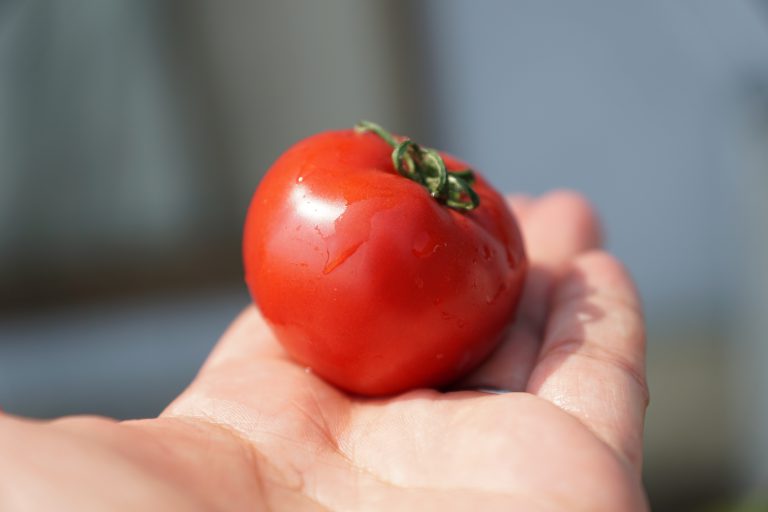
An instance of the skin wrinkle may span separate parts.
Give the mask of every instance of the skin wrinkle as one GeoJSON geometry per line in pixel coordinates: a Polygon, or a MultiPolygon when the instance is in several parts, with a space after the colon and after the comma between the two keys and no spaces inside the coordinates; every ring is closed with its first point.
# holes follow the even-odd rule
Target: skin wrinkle
{"type": "MultiPolygon", "coordinates": [[[[548,393],[552,402],[566,411],[572,413],[573,417],[583,423],[586,428],[595,433],[598,439],[611,449],[620,459],[623,464],[630,468],[636,468],[635,472],[639,471],[642,465],[642,450],[633,450],[627,453],[637,436],[633,435],[630,443],[622,442],[623,449],[614,451],[604,437],[604,433],[594,425],[595,420],[584,407],[578,405],[595,399],[592,395],[583,393],[579,378],[576,383],[575,390],[571,389],[561,392],[548,389],[548,393]]],[[[532,389],[531,392],[538,393],[551,384],[548,376],[532,389]]],[[[563,353],[561,357],[566,358],[576,356],[589,357],[585,354],[571,353],[563,353]]],[[[598,358],[594,360],[612,369],[617,369],[606,361],[598,358]]],[[[648,400],[645,399],[643,410],[647,407],[648,400]]],[[[560,389],[559,384],[555,384],[555,389],[560,389]]],[[[647,394],[647,388],[641,388],[641,393],[644,389],[647,394]]],[[[608,428],[609,433],[613,428],[608,428]]]]}
{"type": "MultiPolygon", "coordinates": [[[[559,392],[555,393],[550,399],[554,405],[569,413],[574,420],[577,421],[596,434],[595,439],[616,456],[619,463],[627,470],[633,473],[639,473],[640,467],[633,464],[633,459],[621,451],[615,450],[611,446],[596,430],[592,425],[584,420],[590,415],[581,409],[583,408],[573,405],[584,401],[582,400],[575,400],[574,397],[582,396],[580,383],[577,380],[576,391],[559,392]],[[584,413],[584,417],[579,417],[575,412],[584,413]]],[[[558,390],[560,386],[556,384],[558,390]]]]}
{"type": "MultiPolygon", "coordinates": [[[[617,337],[624,340],[632,340],[643,339],[644,335],[637,311],[638,305],[617,296],[609,296],[599,292],[593,292],[589,294],[575,295],[567,299],[558,301],[553,308],[561,315],[565,312],[569,312],[569,316],[577,318],[582,326],[602,320],[605,316],[605,311],[610,311],[613,328],[619,328],[620,332],[617,337]],[[579,315],[586,315],[581,319],[579,315]]],[[[548,332],[546,338],[552,338],[552,334],[548,332]]],[[[553,342],[546,340],[545,345],[553,342]]]]}
{"type": "MultiPolygon", "coordinates": [[[[650,397],[645,377],[638,372],[631,363],[618,354],[598,344],[586,342],[581,338],[566,338],[561,341],[553,343],[551,347],[543,353],[538,363],[539,365],[545,362],[552,364],[560,359],[568,359],[573,357],[586,358],[609,368],[616,369],[629,376],[641,395],[643,407],[648,408],[650,397]]],[[[540,389],[549,377],[549,374],[541,383],[533,389],[540,389]]]]}
{"type": "MultiPolygon", "coordinates": [[[[326,416],[315,388],[311,386],[306,386],[309,392],[312,402],[316,409],[322,421],[322,425],[321,429],[325,433],[326,438],[333,447],[336,452],[342,453],[338,440],[341,435],[343,435],[343,430],[342,430],[335,434],[334,433],[326,416]]],[[[349,417],[349,409],[351,408],[351,404],[349,404],[344,407],[345,419],[349,417]]]]}
{"type": "MultiPolygon", "coordinates": [[[[259,461],[265,458],[258,451],[254,445],[241,436],[239,432],[234,428],[226,424],[219,422],[212,418],[203,416],[198,417],[184,416],[171,416],[169,419],[177,420],[185,424],[192,426],[197,429],[217,429],[227,437],[232,440],[241,448],[248,467],[252,468],[251,474],[254,475],[259,491],[258,495],[262,497],[262,503],[267,511],[271,510],[267,498],[266,488],[263,481],[259,461]]],[[[136,420],[136,423],[132,422],[124,422],[125,425],[142,427],[141,423],[146,420],[136,420]]]]}
{"type": "MultiPolygon", "coordinates": [[[[601,301],[613,306],[620,306],[623,310],[637,311],[641,305],[638,301],[617,295],[608,293],[603,290],[598,290],[593,288],[583,289],[585,284],[574,285],[582,288],[581,290],[573,291],[560,291],[554,295],[554,299],[552,303],[552,309],[556,309],[562,307],[566,307],[575,302],[585,302],[589,299],[599,298],[601,301]]],[[[562,286],[567,289],[567,285],[562,286]]]]}
{"type": "MultiPolygon", "coordinates": [[[[227,434],[231,438],[237,441],[239,445],[243,447],[246,454],[245,457],[249,463],[248,466],[252,468],[258,487],[261,491],[262,503],[268,512],[272,510],[264,479],[264,473],[261,469],[261,461],[265,461],[275,472],[281,473],[278,469],[269,463],[268,458],[258,448],[258,444],[245,437],[237,428],[218,421],[205,413],[201,412],[199,416],[191,415],[174,415],[170,418],[177,419],[199,427],[201,423],[210,428],[216,428],[227,434]]],[[[298,492],[322,511],[330,512],[333,510],[304,493],[298,492]]],[[[272,483],[295,492],[297,491],[289,485],[285,486],[280,482],[272,481],[272,483]]],[[[296,470],[302,481],[299,486],[299,491],[304,489],[304,479],[301,471],[296,470]]]]}
{"type": "MultiPolygon", "coordinates": [[[[296,402],[292,402],[292,406],[302,415],[310,420],[315,427],[324,432],[322,436],[331,448],[331,452],[339,457],[350,467],[368,476],[381,485],[394,489],[403,488],[387,480],[376,473],[356,463],[345,453],[340,448],[338,440],[328,429],[324,429],[314,418],[314,416],[304,409],[298,406],[296,402]]],[[[219,422],[212,417],[201,411],[199,416],[185,416],[192,420],[201,420],[226,429],[235,434],[246,443],[252,445],[255,453],[261,455],[261,459],[266,457],[258,451],[253,434],[245,434],[238,429],[219,422]]],[[[300,479],[298,489],[291,489],[302,494],[324,510],[333,510],[326,505],[320,502],[315,496],[311,496],[305,492],[307,490],[305,472],[294,466],[293,468],[300,479]]],[[[261,431],[261,433],[271,437],[275,437],[301,447],[305,448],[307,444],[289,437],[280,435],[274,432],[261,431]]],[[[430,490],[427,488],[413,488],[417,490],[430,490]]]]}
{"type": "Polygon", "coordinates": [[[321,421],[318,421],[315,416],[308,411],[301,405],[299,404],[297,400],[292,400],[291,404],[302,416],[306,418],[309,423],[312,424],[323,439],[335,452],[340,452],[338,444],[321,412],[319,414],[321,421]]]}
{"type": "MultiPolygon", "coordinates": [[[[604,444],[615,453],[618,461],[627,469],[633,473],[640,474],[642,467],[642,451],[637,454],[625,452],[626,447],[622,450],[614,450],[611,446],[593,426],[584,422],[586,427],[595,433],[598,440],[604,444]]],[[[574,411],[574,407],[570,407],[570,400],[569,403],[563,407],[566,410],[574,411]]],[[[581,422],[581,418],[577,418],[581,422]]]]}
{"type": "MultiPolygon", "coordinates": [[[[265,460],[267,456],[258,450],[259,442],[256,440],[261,436],[256,436],[247,429],[238,423],[228,423],[232,420],[228,415],[224,415],[221,420],[217,419],[215,413],[209,413],[204,410],[204,407],[193,407],[193,412],[181,414],[171,411],[166,414],[173,418],[182,418],[191,421],[201,421],[205,423],[223,428],[228,430],[254,449],[256,454],[262,456],[265,460]]],[[[284,442],[289,442],[300,447],[306,447],[306,443],[294,440],[293,438],[273,432],[262,430],[256,430],[259,434],[279,439],[284,442]]],[[[216,402],[220,404],[231,405],[229,402],[209,399],[206,403],[216,402]]],[[[213,406],[214,411],[220,411],[220,408],[213,406]]],[[[256,425],[251,425],[251,429],[256,429],[256,425]]],[[[231,406],[225,408],[232,410],[231,406]]],[[[273,468],[277,471],[277,467],[273,468]]]]}

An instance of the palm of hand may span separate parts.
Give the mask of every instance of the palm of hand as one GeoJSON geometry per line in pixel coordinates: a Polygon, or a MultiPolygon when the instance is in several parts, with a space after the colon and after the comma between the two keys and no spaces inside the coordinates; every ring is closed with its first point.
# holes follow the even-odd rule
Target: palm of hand
{"type": "Polygon", "coordinates": [[[265,361],[260,367],[232,362],[220,366],[227,382],[207,384],[171,409],[171,413],[195,416],[232,427],[256,448],[264,501],[276,509],[295,510],[363,510],[374,505],[376,510],[466,510],[476,505],[483,510],[505,510],[516,504],[519,510],[632,510],[629,506],[618,506],[637,498],[634,477],[612,451],[575,418],[546,401],[526,393],[491,395],[471,391],[442,394],[434,391],[417,391],[386,400],[353,400],[287,361],[265,361]]]}
{"type": "Polygon", "coordinates": [[[583,254],[597,244],[597,228],[586,205],[569,194],[554,194],[535,203],[518,201],[516,208],[535,269],[525,293],[519,318],[506,341],[488,361],[460,384],[465,388],[491,386],[514,391],[503,394],[468,391],[441,392],[423,390],[380,401],[347,396],[290,361],[274,340],[255,309],[251,308],[236,321],[191,387],[167,409],[163,416],[215,425],[237,435],[255,469],[256,499],[271,509],[300,510],[464,510],[474,506],[484,510],[641,510],[645,508],[639,476],[642,420],[647,400],[644,381],[642,324],[636,297],[626,274],[614,260],[602,253],[583,254]]]}

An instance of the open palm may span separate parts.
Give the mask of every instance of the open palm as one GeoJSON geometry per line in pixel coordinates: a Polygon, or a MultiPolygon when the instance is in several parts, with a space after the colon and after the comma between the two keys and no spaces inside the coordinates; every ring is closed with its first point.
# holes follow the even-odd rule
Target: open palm
{"type": "Polygon", "coordinates": [[[418,390],[387,399],[366,399],[347,395],[291,361],[276,342],[255,308],[249,307],[231,326],[191,386],[157,419],[93,425],[91,420],[70,420],[58,428],[72,430],[84,425],[106,444],[132,445],[131,471],[143,471],[142,478],[167,494],[148,503],[169,509],[202,510],[411,510],[630,511],[647,509],[640,479],[643,418],[648,399],[644,376],[644,332],[638,299],[627,273],[612,257],[598,251],[599,231],[589,206],[576,195],[560,192],[535,200],[519,198],[511,202],[520,220],[532,267],[518,318],[505,341],[486,363],[449,391],[418,390]],[[176,494],[180,486],[188,490],[182,498],[176,494]],[[131,433],[109,434],[118,427],[131,433]]]}

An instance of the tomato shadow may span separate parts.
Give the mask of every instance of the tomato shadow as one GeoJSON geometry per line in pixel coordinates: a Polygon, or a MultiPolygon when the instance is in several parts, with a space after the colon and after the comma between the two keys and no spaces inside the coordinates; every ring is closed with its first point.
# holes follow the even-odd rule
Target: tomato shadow
{"type": "Polygon", "coordinates": [[[546,381],[573,357],[578,357],[586,342],[589,325],[602,321],[609,315],[604,305],[598,304],[596,289],[590,282],[589,276],[580,269],[575,269],[569,272],[566,279],[557,280],[550,271],[539,266],[531,268],[517,317],[510,325],[504,339],[477,368],[495,367],[487,379],[482,379],[473,386],[462,385],[464,378],[439,389],[445,398],[456,399],[471,398],[464,391],[473,391],[485,394],[504,394],[514,392],[536,392],[530,386],[530,377],[534,373],[538,382],[546,381]],[[517,374],[513,380],[521,383],[508,389],[492,377],[502,374],[501,369],[517,374]],[[546,365],[540,364],[545,356],[547,360],[546,365]]]}

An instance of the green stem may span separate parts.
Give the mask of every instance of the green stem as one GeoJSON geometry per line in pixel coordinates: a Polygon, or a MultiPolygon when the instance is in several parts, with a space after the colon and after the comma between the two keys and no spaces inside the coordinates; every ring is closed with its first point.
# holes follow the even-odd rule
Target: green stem
{"type": "Polygon", "coordinates": [[[394,148],[397,144],[397,142],[394,138],[392,134],[385,130],[379,125],[375,123],[368,121],[363,120],[358,123],[355,127],[355,131],[361,133],[369,131],[375,133],[387,142],[390,146],[394,148]]]}
{"type": "Polygon", "coordinates": [[[399,141],[390,133],[377,124],[369,121],[362,121],[355,126],[355,131],[359,133],[371,132],[377,135],[393,148],[392,157],[393,166],[400,175],[418,183],[426,188],[432,197],[451,208],[462,211],[469,211],[479,206],[480,201],[478,196],[472,188],[475,178],[472,169],[448,172],[441,156],[434,149],[422,147],[411,140],[406,138],[399,141]]]}

